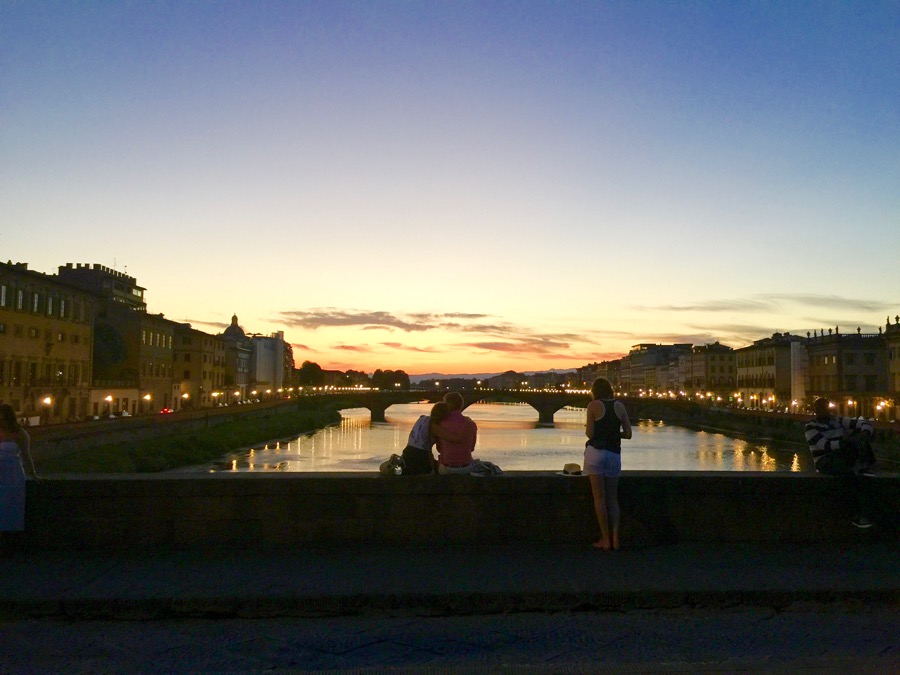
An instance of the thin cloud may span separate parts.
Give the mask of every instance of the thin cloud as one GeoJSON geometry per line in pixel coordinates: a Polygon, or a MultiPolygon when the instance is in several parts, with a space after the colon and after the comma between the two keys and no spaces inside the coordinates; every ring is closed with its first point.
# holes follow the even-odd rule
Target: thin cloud
{"type": "Polygon", "coordinates": [[[230,323],[190,319],[182,319],[175,322],[190,324],[192,327],[197,325],[210,327],[219,330],[221,333],[230,323]]]}
{"type": "Polygon", "coordinates": [[[784,301],[809,306],[845,310],[852,310],[864,312],[876,312],[889,311],[891,306],[886,303],[869,299],[849,298],[833,295],[799,294],[773,294],[761,297],[767,297],[777,301],[784,301]]]}
{"type": "Polygon", "coordinates": [[[824,295],[797,293],[780,293],[778,294],[763,294],[747,298],[715,299],[703,302],[677,305],[644,306],[639,309],[654,311],[746,312],[756,312],[771,311],[784,304],[790,304],[839,310],[849,309],[868,312],[883,311],[891,309],[888,303],[866,299],[850,298],[834,295],[824,295]]]}
{"type": "Polygon", "coordinates": [[[767,311],[772,309],[772,303],[756,300],[748,299],[736,300],[733,299],[729,300],[712,300],[700,303],[680,305],[667,305],[649,306],[639,307],[643,310],[654,311],[694,311],[717,312],[730,312],[734,311],[747,312],[767,311]]]}
{"type": "Polygon", "coordinates": [[[356,352],[359,353],[369,353],[373,351],[369,346],[365,345],[338,345],[330,347],[335,350],[356,352]]]}
{"type": "Polygon", "coordinates": [[[341,327],[358,326],[368,328],[394,328],[408,332],[425,331],[433,329],[434,325],[413,322],[384,311],[350,311],[326,308],[309,311],[283,311],[279,320],[291,327],[315,330],[322,327],[341,327]]]}
{"type": "Polygon", "coordinates": [[[392,349],[403,351],[423,353],[440,353],[439,350],[432,348],[424,348],[406,345],[396,342],[382,342],[381,345],[392,349]]]}
{"type": "Polygon", "coordinates": [[[410,318],[423,322],[440,322],[445,319],[458,319],[477,320],[491,317],[487,314],[454,312],[438,314],[420,312],[408,314],[410,318]]]}

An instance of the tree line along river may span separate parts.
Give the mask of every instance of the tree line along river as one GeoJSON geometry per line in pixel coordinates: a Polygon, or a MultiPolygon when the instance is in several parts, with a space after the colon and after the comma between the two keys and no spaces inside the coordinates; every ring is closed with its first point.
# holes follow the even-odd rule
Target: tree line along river
{"type": "MultiPolygon", "coordinates": [[[[372,423],[367,409],[341,410],[341,423],[293,438],[238,449],[218,461],[193,467],[188,471],[292,471],[296,472],[377,471],[380,464],[393,453],[401,454],[415,419],[431,410],[430,403],[393,404],[386,412],[386,423],[372,423]]],[[[633,421],[634,438],[623,442],[623,470],[685,471],[813,471],[808,451],[801,444],[772,441],[750,441],[649,420],[633,421]]],[[[476,458],[493,462],[505,471],[559,471],[569,462],[582,463],[584,440],[584,409],[566,408],[556,413],[553,426],[538,426],[538,413],[527,404],[472,404],[464,412],[479,424],[476,458]]]]}

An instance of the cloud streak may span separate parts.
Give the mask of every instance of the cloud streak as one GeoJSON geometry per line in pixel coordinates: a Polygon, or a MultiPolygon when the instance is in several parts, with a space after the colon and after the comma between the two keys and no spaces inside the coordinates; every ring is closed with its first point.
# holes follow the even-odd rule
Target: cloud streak
{"type": "Polygon", "coordinates": [[[878,312],[890,309],[890,305],[883,302],[864,299],[843,297],[836,295],[825,295],[794,293],[774,293],[741,298],[715,299],[695,304],[644,306],[639,309],[654,311],[742,312],[769,312],[777,310],[786,305],[799,305],[803,307],[825,308],[841,310],[855,310],[863,312],[878,312]]]}

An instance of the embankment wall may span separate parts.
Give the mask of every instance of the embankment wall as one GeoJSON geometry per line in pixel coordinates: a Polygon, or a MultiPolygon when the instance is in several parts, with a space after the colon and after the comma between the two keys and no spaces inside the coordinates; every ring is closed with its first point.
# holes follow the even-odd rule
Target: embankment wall
{"type": "MultiPolygon", "coordinates": [[[[597,536],[588,479],[545,472],[511,472],[495,477],[448,476],[390,477],[364,473],[145,475],[62,475],[29,482],[24,544],[31,549],[105,549],[297,547],[348,542],[424,544],[449,541],[464,544],[527,542],[587,543],[597,536]]],[[[900,476],[880,476],[869,479],[880,508],[878,527],[864,532],[852,527],[833,478],[814,474],[766,473],[687,473],[625,471],[620,481],[623,545],[640,546],[685,542],[841,542],[866,537],[896,537],[897,515],[900,511],[900,476]]]]}

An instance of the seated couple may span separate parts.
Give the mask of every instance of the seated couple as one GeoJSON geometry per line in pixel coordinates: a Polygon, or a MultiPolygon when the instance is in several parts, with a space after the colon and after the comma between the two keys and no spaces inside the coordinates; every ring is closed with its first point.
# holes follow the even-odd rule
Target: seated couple
{"type": "Polygon", "coordinates": [[[444,396],[444,400],[434,405],[430,415],[423,415],[417,420],[410,433],[408,443],[402,454],[404,462],[404,475],[415,475],[428,474],[434,471],[441,474],[470,474],[475,464],[472,457],[477,437],[477,427],[474,421],[462,414],[464,403],[463,397],[457,392],[450,392],[444,396]],[[436,443],[439,456],[437,460],[433,457],[431,448],[436,443]]]}

